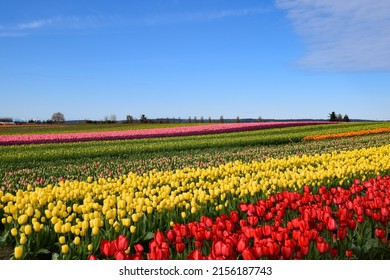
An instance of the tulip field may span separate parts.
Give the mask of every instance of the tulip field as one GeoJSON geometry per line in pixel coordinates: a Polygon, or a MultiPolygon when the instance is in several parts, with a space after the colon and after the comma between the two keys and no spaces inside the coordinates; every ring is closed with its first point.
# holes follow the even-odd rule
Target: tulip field
{"type": "Polygon", "coordinates": [[[0,129],[0,250],[7,259],[50,259],[83,260],[89,259],[152,260],[190,260],[315,259],[390,259],[389,223],[390,219],[390,122],[335,123],[325,122],[260,122],[256,123],[217,124],[134,129],[130,130],[70,132],[65,130],[54,132],[13,133],[0,129]]]}

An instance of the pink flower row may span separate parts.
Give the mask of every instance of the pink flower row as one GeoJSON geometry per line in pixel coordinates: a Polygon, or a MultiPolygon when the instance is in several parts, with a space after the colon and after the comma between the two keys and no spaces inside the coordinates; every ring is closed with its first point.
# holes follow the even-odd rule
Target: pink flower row
{"type": "Polygon", "coordinates": [[[111,140],[137,139],[144,138],[168,137],[177,136],[182,136],[197,135],[221,133],[245,131],[273,128],[322,124],[328,124],[331,122],[317,121],[297,121],[295,122],[272,122],[250,123],[234,123],[178,127],[174,128],[143,129],[139,130],[114,131],[96,132],[74,133],[50,134],[35,134],[13,135],[8,135],[0,136],[0,145],[10,145],[33,144],[49,143],[72,142],[90,141],[111,140]]]}

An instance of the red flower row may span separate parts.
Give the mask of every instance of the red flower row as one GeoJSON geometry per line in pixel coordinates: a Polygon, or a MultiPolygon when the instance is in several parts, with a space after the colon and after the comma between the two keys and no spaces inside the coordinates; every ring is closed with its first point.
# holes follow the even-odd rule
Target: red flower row
{"type": "MultiPolygon", "coordinates": [[[[169,259],[174,254],[182,258],[202,260],[247,259],[292,259],[313,258],[318,255],[327,258],[349,258],[353,255],[351,240],[354,240],[357,227],[363,227],[363,223],[367,222],[376,229],[371,234],[376,237],[382,246],[388,247],[387,233],[386,229],[390,219],[390,176],[369,179],[362,184],[357,179],[348,190],[340,187],[328,189],[323,186],[319,188],[318,193],[314,194],[307,186],[302,193],[284,191],[271,196],[266,200],[259,200],[255,204],[239,203],[239,210],[233,210],[227,215],[221,215],[214,220],[208,217],[202,216],[199,222],[191,222],[187,224],[176,224],[170,229],[164,233],[158,231],[149,244],[149,252],[145,257],[155,260],[169,259]],[[346,236],[351,235],[347,242],[346,236]]],[[[122,241],[112,241],[114,249],[106,249],[107,241],[103,241],[102,253],[106,256],[116,256],[116,252],[126,250],[128,243],[122,241]]],[[[143,257],[143,249],[136,249],[136,256],[129,255],[128,259],[134,259],[143,257]]]]}
{"type": "Polygon", "coordinates": [[[72,142],[97,141],[104,140],[117,140],[132,139],[149,138],[164,137],[181,136],[198,135],[231,132],[247,131],[271,128],[275,128],[310,125],[323,124],[328,124],[331,122],[317,121],[302,121],[300,122],[278,122],[244,123],[234,123],[192,126],[187,126],[172,128],[144,129],[140,130],[116,131],[96,132],[74,133],[52,134],[35,134],[13,135],[6,135],[0,136],[0,145],[10,145],[33,144],[49,143],[72,142]]]}

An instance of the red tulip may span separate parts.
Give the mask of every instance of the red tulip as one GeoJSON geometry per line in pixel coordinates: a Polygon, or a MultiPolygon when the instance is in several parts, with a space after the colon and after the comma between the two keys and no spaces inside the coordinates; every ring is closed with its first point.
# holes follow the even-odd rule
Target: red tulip
{"type": "Polygon", "coordinates": [[[170,242],[174,243],[176,239],[176,234],[174,230],[173,229],[169,229],[166,233],[167,238],[170,242]]]}
{"type": "Polygon", "coordinates": [[[247,212],[248,210],[248,205],[245,203],[241,202],[238,207],[240,208],[238,209],[242,212],[247,212]]]}
{"type": "Polygon", "coordinates": [[[102,240],[100,244],[100,249],[103,255],[107,257],[111,257],[114,256],[115,250],[115,244],[112,242],[108,240],[102,240]]]}
{"type": "Polygon", "coordinates": [[[375,231],[375,236],[379,239],[384,239],[386,236],[386,230],[380,228],[376,228],[375,231]]]}
{"type": "Polygon", "coordinates": [[[254,260],[256,259],[255,255],[250,248],[247,247],[242,253],[242,256],[244,260],[254,260]]]}
{"type": "Polygon", "coordinates": [[[310,243],[310,242],[309,238],[304,236],[300,236],[298,242],[299,246],[302,247],[308,247],[310,243]]]}
{"type": "MultiPolygon", "coordinates": [[[[226,220],[225,223],[226,230],[229,232],[233,232],[235,228],[235,227],[234,223],[230,220],[226,220]]],[[[249,216],[248,218],[250,218],[249,216]]]]}
{"type": "Polygon", "coordinates": [[[154,234],[154,240],[158,243],[156,244],[160,244],[164,242],[165,242],[165,238],[163,233],[159,231],[156,231],[154,234]]]}
{"type": "Polygon", "coordinates": [[[212,244],[212,253],[216,256],[222,256],[222,248],[223,242],[220,240],[217,241],[212,244]]]}
{"type": "Polygon", "coordinates": [[[335,220],[331,217],[330,216],[327,222],[326,226],[329,231],[336,231],[337,229],[337,224],[335,220]]]}
{"type": "Polygon", "coordinates": [[[238,211],[232,210],[229,215],[230,216],[230,220],[234,223],[238,223],[239,221],[239,215],[238,211]]]}
{"type": "Polygon", "coordinates": [[[128,249],[129,243],[128,239],[124,236],[121,234],[120,234],[117,239],[114,240],[115,247],[117,251],[126,251],[128,249]]]}
{"type": "Polygon", "coordinates": [[[138,244],[140,243],[134,245],[135,252],[136,250],[137,254],[138,252],[142,253],[144,250],[143,246],[141,245],[143,244],[138,244]]]}
{"type": "Polygon", "coordinates": [[[213,224],[213,220],[211,218],[204,216],[202,216],[200,220],[201,222],[202,223],[206,225],[206,227],[211,227],[213,224]]]}
{"type": "Polygon", "coordinates": [[[126,254],[124,251],[116,251],[114,255],[116,260],[123,260],[127,259],[127,255],[126,254]]]}
{"type": "Polygon", "coordinates": [[[283,246],[281,250],[281,255],[282,255],[284,259],[290,259],[293,255],[293,249],[289,247],[283,246]]]}
{"type": "Polygon", "coordinates": [[[247,206],[247,214],[250,216],[252,216],[257,214],[255,206],[256,205],[250,204],[248,205],[247,206]]]}
{"type": "Polygon", "coordinates": [[[185,244],[181,242],[182,243],[177,243],[176,246],[176,250],[178,253],[182,253],[185,249],[185,244]]]}
{"type": "Polygon", "coordinates": [[[316,245],[318,250],[321,254],[322,254],[326,253],[329,249],[329,244],[326,242],[322,242],[318,243],[318,241],[316,245]]]}
{"type": "Polygon", "coordinates": [[[246,237],[242,236],[238,241],[237,245],[236,246],[237,252],[242,253],[248,246],[248,239],[246,237]]]}
{"type": "Polygon", "coordinates": [[[263,231],[263,235],[264,237],[268,237],[271,236],[272,232],[272,230],[271,226],[267,225],[266,225],[262,227],[263,231]]]}
{"type": "Polygon", "coordinates": [[[351,258],[353,254],[352,250],[346,250],[345,254],[347,258],[351,258]]]}
{"type": "Polygon", "coordinates": [[[389,213],[387,208],[386,207],[382,207],[380,210],[381,215],[384,217],[388,217],[389,213]]]}
{"type": "Polygon", "coordinates": [[[190,260],[204,260],[204,257],[199,249],[193,251],[188,255],[187,259],[190,260]]]}
{"type": "Polygon", "coordinates": [[[259,220],[257,216],[249,216],[247,220],[248,220],[248,222],[251,226],[255,226],[257,225],[259,220]]]}
{"type": "Polygon", "coordinates": [[[349,221],[349,225],[348,226],[350,230],[355,230],[356,228],[357,223],[356,220],[352,219],[350,220],[349,221]]]}
{"type": "Polygon", "coordinates": [[[338,253],[338,249],[336,248],[331,248],[330,251],[331,256],[335,258],[336,256],[337,258],[338,253]]]}
{"type": "Polygon", "coordinates": [[[344,240],[346,236],[347,233],[347,229],[346,228],[342,228],[340,227],[337,231],[337,235],[339,239],[340,240],[344,240]]]}
{"type": "Polygon", "coordinates": [[[96,256],[92,254],[90,255],[89,255],[87,259],[90,260],[98,260],[96,256]]]}

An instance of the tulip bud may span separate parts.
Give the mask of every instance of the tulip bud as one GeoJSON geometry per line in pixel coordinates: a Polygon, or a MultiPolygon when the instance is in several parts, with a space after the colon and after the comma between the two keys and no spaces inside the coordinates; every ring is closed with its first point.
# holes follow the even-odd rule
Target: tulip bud
{"type": "Polygon", "coordinates": [[[15,247],[14,251],[14,255],[16,259],[21,259],[21,258],[23,254],[23,246],[21,245],[16,247],[15,247]]]}

